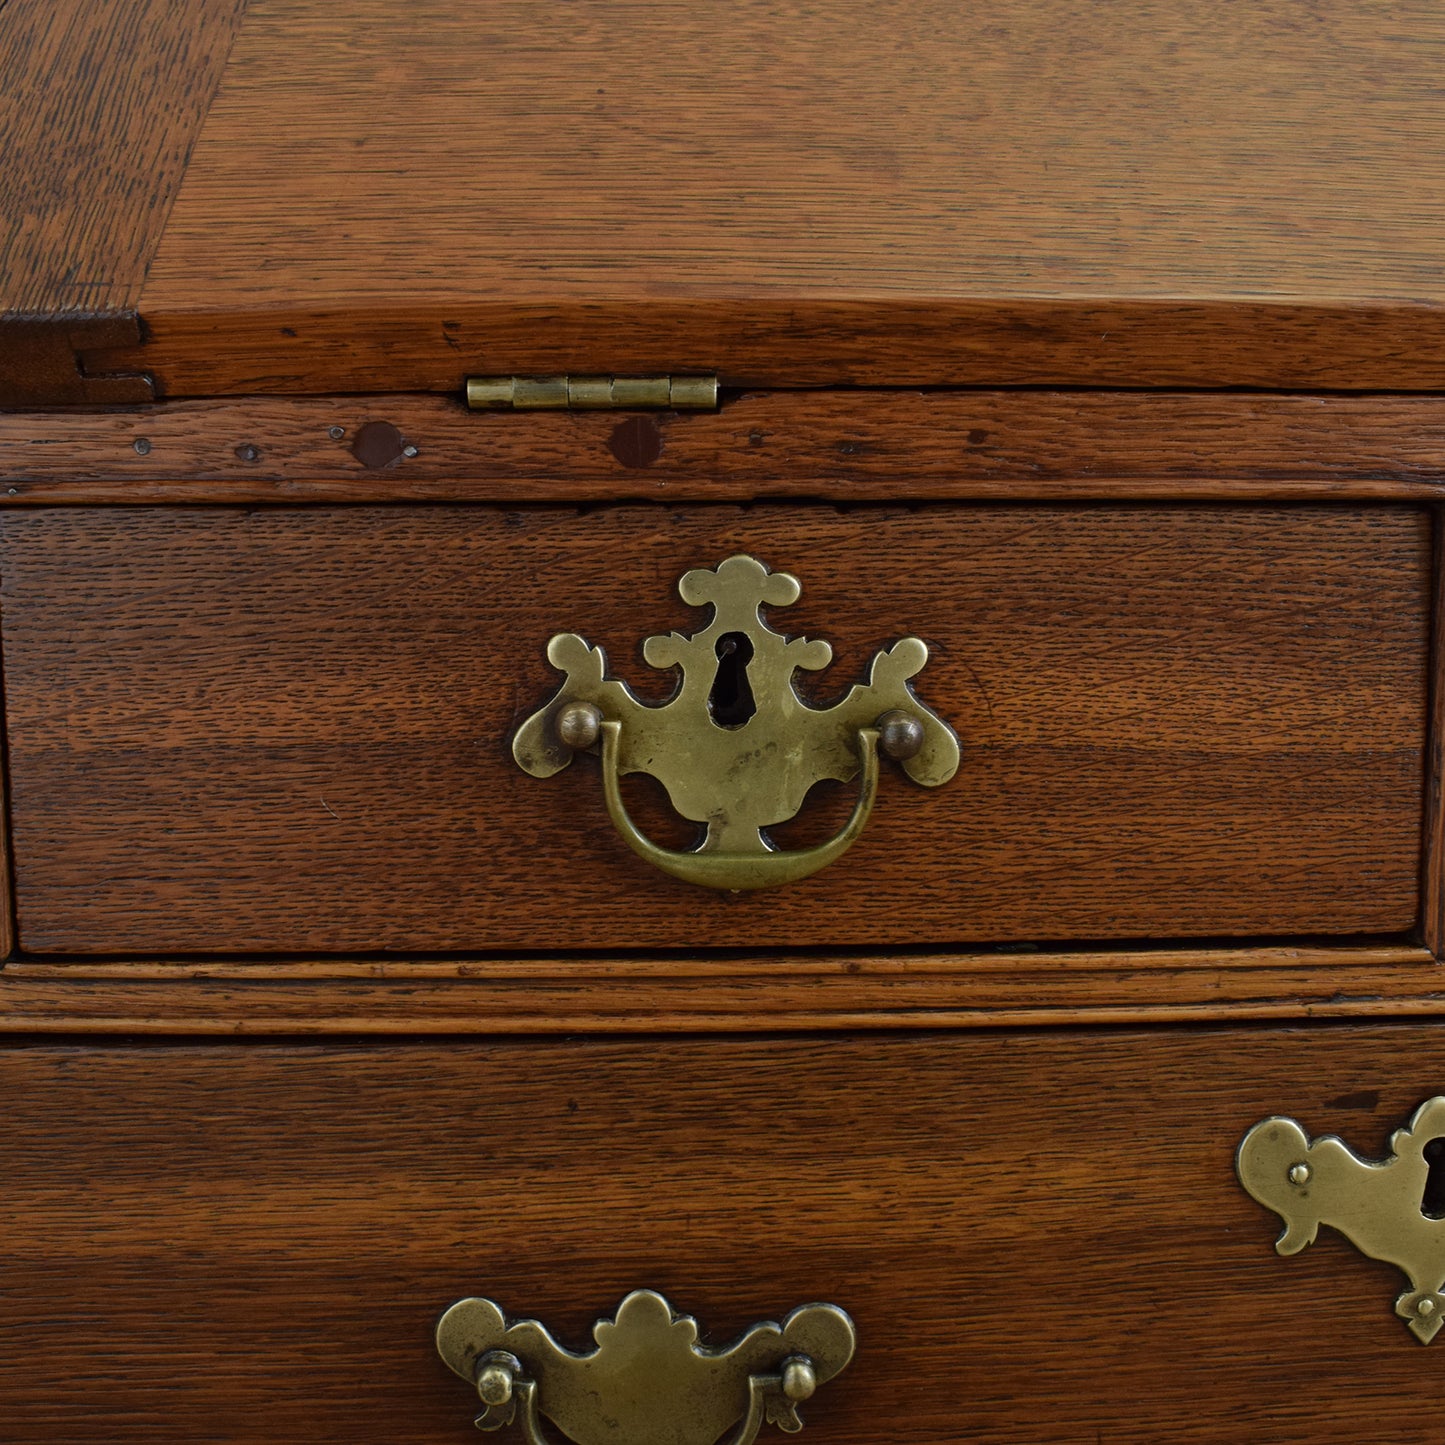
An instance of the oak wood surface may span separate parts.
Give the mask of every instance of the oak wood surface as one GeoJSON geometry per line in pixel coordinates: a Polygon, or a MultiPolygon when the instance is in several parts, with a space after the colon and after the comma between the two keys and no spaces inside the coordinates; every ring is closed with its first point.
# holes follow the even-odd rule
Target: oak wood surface
{"type": "Polygon", "coordinates": [[[1445,496],[1445,401],[1433,396],[1266,395],[1139,392],[859,391],[746,393],[727,398],[720,413],[621,417],[592,413],[489,416],[470,413],[455,399],[424,395],[202,400],[92,413],[70,411],[0,414],[0,505],[52,503],[543,500],[601,501],[630,496],[683,501],[791,497],[857,500],[998,498],[1010,500],[1165,499],[1439,499],[1445,496]],[[646,465],[618,443],[619,429],[639,426],[656,439],[656,458],[646,465]],[[359,432],[390,427],[391,446],[357,453],[359,432]]]}
{"type": "Polygon", "coordinates": [[[1221,12],[1202,0],[1127,0],[1107,13],[1054,0],[922,9],[906,0],[784,7],[760,0],[713,8],[635,0],[539,7],[527,1],[355,0],[253,0],[142,291],[146,364],[167,394],[455,389],[469,371],[714,369],[732,383],[773,385],[1013,383],[1438,389],[1445,372],[1445,296],[1441,280],[1445,19],[1433,0],[1365,7],[1350,0],[1250,0],[1221,12]]]}
{"type": "Polygon", "coordinates": [[[467,370],[708,368],[741,385],[1012,383],[1437,389],[1445,369],[1445,319],[1439,277],[1442,113],[1436,84],[1445,29],[1435,5],[1393,6],[1383,27],[1369,6],[1253,0],[1220,24],[1210,7],[1138,0],[1113,10],[1108,44],[1092,16],[1054,0],[1016,0],[1004,12],[830,3],[784,14],[762,0],[718,10],[611,2],[544,9],[512,0],[479,11],[451,0],[360,0],[343,11],[308,0],[148,0],[135,4],[9,0],[0,23],[7,156],[0,298],[11,332],[2,369],[6,405],[140,397],[146,370],[169,395],[456,388],[467,370]]]}
{"type": "Polygon", "coordinates": [[[1445,377],[1445,305],[1398,302],[1276,303],[1245,298],[1196,301],[1058,299],[813,301],[805,306],[791,298],[681,302],[674,300],[524,304],[468,296],[392,307],[369,301],[321,310],[306,300],[272,309],[174,310],[144,294],[146,343],[99,354],[98,364],[117,370],[143,366],[164,397],[412,391],[458,392],[473,374],[717,372],[729,388],[915,387],[928,385],[1395,391],[1438,392],[1445,377]]]}
{"type": "Polygon", "coordinates": [[[1406,944],[1367,946],[1298,946],[853,956],[518,957],[436,961],[316,958],[264,961],[12,961],[0,969],[0,1029],[20,1032],[197,1035],[408,1035],[744,1032],[751,1030],[917,1029],[1437,1016],[1445,1009],[1445,979],[1429,950],[1406,944]]]}
{"type": "Polygon", "coordinates": [[[1403,1278],[1326,1231],[1302,1256],[1276,1258],[1277,1220],[1235,1184],[1232,1151],[1247,1127],[1277,1111],[1375,1156],[1420,1100],[1445,1088],[1445,1040],[1436,1026],[754,1039],[367,1047],[17,1047],[0,1054],[4,1115],[7,1233],[0,1361],[8,1440],[454,1442],[470,1435],[476,1396],[435,1358],[430,1331],[449,1302],[477,1292],[545,1321],[575,1348],[631,1288],[659,1288],[721,1343],[751,1323],[820,1297],[849,1309],[860,1333],[856,1361],[803,1410],[818,1439],[1002,1442],[1313,1442],[1330,1438],[1419,1445],[1438,1406],[1438,1372],[1391,1311],[1403,1278]]]}
{"type": "Polygon", "coordinates": [[[141,338],[136,309],[142,281],[246,4],[244,0],[11,0],[0,6],[0,405],[135,402],[151,395],[146,377],[94,375],[83,359],[86,351],[132,345],[141,338]]]}
{"type": "MultiPolygon", "coordinates": [[[[1417,923],[1423,820],[1431,523],[1418,508],[620,508],[586,512],[473,508],[294,510],[59,509],[9,512],[0,522],[14,850],[21,947],[40,953],[268,952],[957,945],[980,941],[1396,933],[1417,923]],[[843,863],[791,888],[735,897],[673,883],[630,855],[607,824],[591,759],[543,782],[521,774],[508,754],[512,727],[552,694],[543,643],[557,630],[582,630],[644,695],[661,701],[670,684],[636,660],[644,636],[701,621],[674,596],[680,573],[744,550],[802,577],[804,599],[775,625],[832,641],[837,661],[817,691],[840,692],[879,644],[916,631],[934,652],[917,689],[963,736],[965,765],[952,785],[928,792],[890,775],[870,825],[843,863]]],[[[790,847],[837,828],[850,801],[841,789],[806,811],[790,847]]],[[[639,815],[675,846],[684,840],[634,795],[639,815]]]]}

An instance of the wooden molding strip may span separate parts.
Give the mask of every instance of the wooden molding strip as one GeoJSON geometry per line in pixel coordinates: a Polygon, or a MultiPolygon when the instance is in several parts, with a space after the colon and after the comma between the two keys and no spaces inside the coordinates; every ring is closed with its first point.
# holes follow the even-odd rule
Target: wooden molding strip
{"type": "Polygon", "coordinates": [[[128,1032],[152,1034],[445,1034],[670,1032],[1077,1025],[1318,1017],[1415,1017],[1445,1015],[1445,976],[1425,949],[1405,946],[1228,949],[937,956],[916,958],[636,959],[531,959],[452,961],[299,960],[264,962],[7,963],[0,971],[0,1030],[19,1032],[128,1032]]]}
{"type": "Polygon", "coordinates": [[[5,138],[0,194],[0,406],[102,405],[149,400],[153,389],[134,350],[141,337],[137,306],[144,279],[246,6],[246,0],[11,0],[0,8],[0,130],[5,138]],[[87,364],[87,353],[129,348],[130,359],[114,363],[123,374],[105,374],[105,363],[87,364]]]}
{"type": "Polygon", "coordinates": [[[1398,396],[866,390],[823,393],[761,392],[732,397],[717,414],[611,415],[596,413],[491,416],[468,413],[454,396],[396,395],[179,402],[91,415],[59,412],[0,415],[0,503],[249,503],[439,501],[599,501],[624,497],[690,501],[790,498],[839,501],[957,499],[1068,500],[1437,500],[1445,496],[1445,397],[1398,396]]]}

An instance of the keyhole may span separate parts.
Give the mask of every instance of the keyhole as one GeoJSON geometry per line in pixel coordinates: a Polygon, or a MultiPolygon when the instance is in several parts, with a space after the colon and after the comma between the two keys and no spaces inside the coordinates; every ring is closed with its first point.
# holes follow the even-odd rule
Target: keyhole
{"type": "Polygon", "coordinates": [[[746,669],[754,654],[753,644],[747,634],[734,632],[721,635],[716,646],[718,667],[709,697],[709,708],[715,723],[725,728],[737,728],[749,721],[757,710],[746,669]]]}
{"type": "Polygon", "coordinates": [[[1429,1219],[1445,1219],[1445,1138],[1435,1138],[1425,1144],[1422,1151],[1428,1170],[1420,1210],[1429,1219]]]}

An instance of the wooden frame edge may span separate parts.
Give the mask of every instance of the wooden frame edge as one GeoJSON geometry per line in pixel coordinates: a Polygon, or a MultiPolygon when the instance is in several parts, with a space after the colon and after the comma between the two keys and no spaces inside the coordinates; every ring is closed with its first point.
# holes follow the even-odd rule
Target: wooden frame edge
{"type": "Polygon", "coordinates": [[[1432,506],[1432,580],[1429,696],[1425,782],[1425,811],[1422,862],[1420,935],[1423,943],[1438,961],[1445,946],[1445,510],[1432,506]]]}
{"type": "Polygon", "coordinates": [[[0,505],[162,504],[603,503],[620,499],[728,503],[760,499],[854,503],[934,501],[1377,501],[1430,502],[1445,499],[1445,397],[1252,394],[843,390],[832,392],[750,391],[728,397],[719,412],[686,414],[533,413],[503,416],[468,413],[455,396],[420,394],[190,400],[99,413],[39,412],[0,414],[0,505]],[[653,435],[653,447],[618,445],[617,428],[640,426],[653,435]],[[376,428],[366,447],[356,447],[363,427],[376,428]]]}
{"type": "Polygon", "coordinates": [[[1383,945],[1375,947],[1166,950],[1128,954],[1004,954],[891,958],[713,959],[536,959],[455,961],[283,960],[260,962],[105,961],[56,963],[15,960],[0,968],[0,1031],[15,1033],[131,1033],[176,1035],[626,1033],[1083,1025],[1445,1015],[1445,979],[1424,947],[1383,945]]]}
{"type": "Polygon", "coordinates": [[[460,389],[471,356],[491,359],[485,370],[513,374],[643,374],[660,369],[716,371],[726,386],[763,385],[800,388],[929,386],[1256,389],[1263,391],[1437,392],[1445,353],[1445,312],[1423,298],[1267,297],[917,295],[695,294],[599,297],[563,287],[524,299],[506,294],[367,296],[356,300],[280,293],[226,297],[164,282],[153,269],[138,300],[149,338],[141,352],[163,396],[225,396],[247,391],[283,395],[460,389]],[[281,353],[275,339],[283,326],[295,333],[281,353]]]}
{"type": "Polygon", "coordinates": [[[12,833],[10,800],[8,712],[5,707],[4,666],[4,641],[0,639],[0,969],[16,951],[18,940],[18,912],[11,844],[12,833]]]}

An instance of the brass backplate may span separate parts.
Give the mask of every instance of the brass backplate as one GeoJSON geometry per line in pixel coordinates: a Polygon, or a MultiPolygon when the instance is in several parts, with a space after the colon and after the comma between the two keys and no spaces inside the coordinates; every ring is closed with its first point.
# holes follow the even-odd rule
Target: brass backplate
{"type": "Polygon", "coordinates": [[[1424,1212],[1431,1164],[1424,1151],[1433,1140],[1445,1137],[1445,1097],[1429,1098],[1391,1139],[1392,1156],[1380,1162],[1364,1161],[1335,1136],[1311,1139],[1295,1120],[1279,1116],[1267,1118],[1248,1131],[1237,1150],[1237,1175],[1249,1195],[1281,1216],[1286,1226],[1275,1246],[1280,1255],[1294,1255],[1314,1241],[1320,1224],[1336,1229],[1367,1256],[1398,1266],[1412,1286],[1396,1300],[1396,1312],[1420,1341],[1428,1344],[1439,1331],[1445,1311],[1445,1220],[1424,1212]]]}
{"type": "Polygon", "coordinates": [[[555,1341],[544,1325],[534,1320],[509,1321],[499,1306],[484,1298],[462,1299],[447,1310],[437,1328],[437,1348],[450,1369],[475,1386],[484,1409],[474,1423],[485,1431],[518,1422],[529,1445],[548,1445],[541,1420],[548,1419],[575,1445],[717,1445],[729,1429],[728,1445],[749,1445],[766,1423],[791,1432],[803,1427],[797,1406],[846,1367],[856,1348],[852,1322],[843,1310],[828,1304],[805,1304],[780,1323],[757,1323],[731,1344],[720,1348],[702,1345],[697,1320],[676,1313],[662,1295],[641,1289],[624,1298],[614,1317],[593,1324],[594,1350],[575,1353],[555,1341]]]}
{"type": "Polygon", "coordinates": [[[759,609],[789,606],[801,593],[797,579],[740,554],[711,569],[691,570],[680,579],[679,594],[688,605],[713,609],[708,624],[690,636],[674,633],[647,638],[642,655],[653,668],[678,668],[681,679],[674,696],[662,706],[642,703],[623,682],[608,677],[605,654],[576,633],[558,634],[547,645],[547,659],[566,676],[552,700],[527,719],[513,739],[514,758],[527,773],[543,779],[566,767],[580,749],[600,753],[605,804],[628,847],[667,873],[708,887],[741,890],[797,881],[833,861],[854,841],[867,819],[877,786],[879,752],[896,761],[914,782],[935,788],[954,776],[961,755],[955,732],[915,696],[909,683],[925,666],[929,650],[917,637],[904,637],[873,656],[868,679],[831,707],[814,708],[799,695],[793,681],[796,670],[818,671],[830,665],[833,650],[825,640],[786,637],[767,626],[759,609]],[[781,853],[764,831],[797,815],[810,788],[824,779],[849,780],[860,778],[854,814],[838,836],[813,848],[781,853]],[[660,780],[676,812],[706,830],[691,852],[661,849],[638,832],[622,805],[618,778],[639,771],[660,780]]]}

